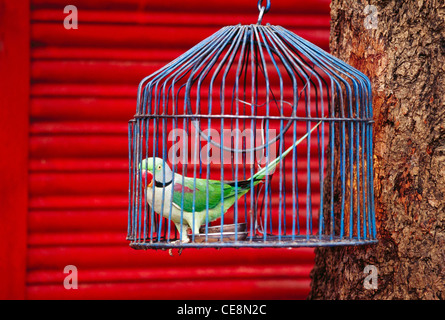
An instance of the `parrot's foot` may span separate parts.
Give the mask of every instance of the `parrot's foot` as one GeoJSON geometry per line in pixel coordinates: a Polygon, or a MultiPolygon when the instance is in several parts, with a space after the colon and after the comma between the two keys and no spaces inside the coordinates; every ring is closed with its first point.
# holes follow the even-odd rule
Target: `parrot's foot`
{"type": "MultiPolygon", "coordinates": [[[[172,242],[171,244],[176,245],[180,245],[184,243],[189,243],[190,241],[191,240],[187,237],[182,240],[177,240],[172,242]]],[[[182,247],[178,249],[178,255],[181,255],[183,249],[182,247]]],[[[170,248],[169,251],[169,255],[172,256],[173,256],[173,248],[170,248]]]]}
{"type": "MultiPolygon", "coordinates": [[[[169,255],[172,256],[173,256],[173,250],[171,247],[169,250],[169,255]]],[[[183,248],[179,248],[178,251],[178,256],[180,256],[182,252],[183,248]]]]}
{"type": "Polygon", "coordinates": [[[185,238],[171,242],[171,244],[175,245],[179,245],[183,244],[188,243],[190,242],[190,238],[188,237],[186,238],[185,238]]]}

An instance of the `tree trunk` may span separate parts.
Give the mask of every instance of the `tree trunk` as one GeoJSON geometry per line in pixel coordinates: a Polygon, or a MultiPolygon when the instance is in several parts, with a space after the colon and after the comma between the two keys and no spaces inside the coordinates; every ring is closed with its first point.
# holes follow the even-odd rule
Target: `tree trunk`
{"type": "Polygon", "coordinates": [[[415,1],[385,0],[371,1],[333,0],[331,6],[331,36],[330,47],[333,54],[366,74],[372,81],[374,118],[374,186],[378,244],[368,246],[325,248],[316,249],[315,266],[311,273],[312,284],[309,299],[445,299],[445,87],[445,5],[443,0],[419,0],[415,1]],[[365,273],[366,265],[373,265],[377,281],[368,282],[370,273],[365,273]],[[375,8],[377,16],[372,16],[375,8]]]}

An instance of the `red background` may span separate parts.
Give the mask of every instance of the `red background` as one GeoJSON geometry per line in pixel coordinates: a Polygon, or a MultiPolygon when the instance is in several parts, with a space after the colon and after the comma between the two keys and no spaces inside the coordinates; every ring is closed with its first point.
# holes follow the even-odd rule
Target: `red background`
{"type": "MultiPolygon", "coordinates": [[[[78,8],[78,29],[67,30],[63,27],[65,0],[34,0],[28,1],[0,0],[0,136],[2,144],[0,158],[0,299],[126,299],[303,299],[308,295],[314,254],[312,249],[187,249],[179,256],[170,257],[166,251],[137,251],[129,248],[126,236],[128,201],[128,169],[127,122],[136,111],[136,94],[139,81],[225,25],[256,22],[258,17],[257,1],[236,0],[216,1],[192,0],[145,1],[137,0],[75,0],[68,2],[78,8]],[[68,290],[63,287],[65,265],[75,265],[78,270],[78,290],[68,290]]],[[[272,1],[271,11],[264,16],[263,23],[279,24],[327,50],[329,38],[329,0],[272,1]]]]}

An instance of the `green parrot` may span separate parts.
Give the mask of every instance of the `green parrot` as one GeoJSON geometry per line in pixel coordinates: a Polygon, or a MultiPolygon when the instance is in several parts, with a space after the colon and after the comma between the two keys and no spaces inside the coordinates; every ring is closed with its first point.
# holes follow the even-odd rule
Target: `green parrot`
{"type": "Polygon", "coordinates": [[[173,172],[165,161],[160,158],[148,158],[141,161],[139,168],[143,179],[148,179],[143,185],[147,185],[146,194],[147,201],[156,213],[172,220],[181,236],[177,243],[186,243],[190,241],[187,233],[190,228],[195,235],[199,233],[199,227],[206,223],[207,211],[208,209],[208,223],[221,217],[238,199],[244,195],[253,187],[264,181],[265,176],[273,172],[278,164],[322,122],[320,122],[279,156],[247,180],[229,182],[186,177],[173,172]],[[181,225],[181,210],[183,219],[181,225]]]}

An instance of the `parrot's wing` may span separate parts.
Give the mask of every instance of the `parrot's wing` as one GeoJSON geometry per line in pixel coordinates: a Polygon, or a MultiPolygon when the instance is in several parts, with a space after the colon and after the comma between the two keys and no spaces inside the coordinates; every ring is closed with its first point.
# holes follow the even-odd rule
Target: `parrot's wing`
{"type": "Polygon", "coordinates": [[[185,211],[189,212],[193,212],[193,203],[195,207],[195,212],[199,212],[206,210],[207,188],[208,185],[208,209],[212,209],[221,203],[221,190],[224,198],[230,197],[234,192],[234,188],[229,184],[219,182],[215,180],[197,179],[195,183],[193,178],[181,177],[181,178],[175,180],[175,183],[173,189],[173,203],[185,211]],[[193,200],[195,196],[195,202],[193,200]]]}

